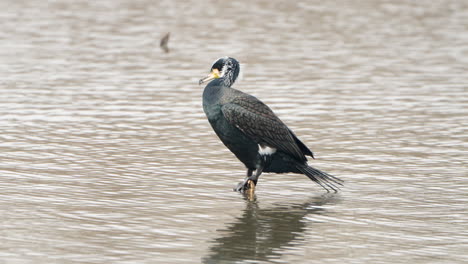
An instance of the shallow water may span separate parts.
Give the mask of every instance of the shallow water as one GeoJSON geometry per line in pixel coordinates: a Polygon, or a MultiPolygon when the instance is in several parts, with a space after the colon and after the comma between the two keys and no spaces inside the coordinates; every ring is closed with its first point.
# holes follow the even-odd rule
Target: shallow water
{"type": "Polygon", "coordinates": [[[282,1],[100,1],[96,3],[59,1],[54,2],[22,1],[0,3],[0,85],[0,258],[2,263],[445,263],[468,262],[468,167],[468,117],[468,4],[464,1],[380,1],[340,2],[307,1],[286,3],[282,1]],[[225,55],[239,58],[244,69],[242,79],[235,87],[257,96],[267,103],[314,152],[316,157],[310,164],[345,180],[345,187],[337,194],[328,194],[302,175],[262,174],[255,196],[248,199],[230,189],[245,176],[244,168],[214,135],[202,111],[200,78],[206,75],[214,59],[225,55]],[[169,54],[160,51],[159,39],[170,30],[169,54]]]}

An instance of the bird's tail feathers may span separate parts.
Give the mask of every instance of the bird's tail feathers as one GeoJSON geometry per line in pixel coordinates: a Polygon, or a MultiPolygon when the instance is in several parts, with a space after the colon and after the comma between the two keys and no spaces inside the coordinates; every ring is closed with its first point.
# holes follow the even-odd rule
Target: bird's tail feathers
{"type": "Polygon", "coordinates": [[[309,166],[306,164],[297,164],[296,166],[299,171],[300,171],[313,181],[320,185],[322,187],[330,193],[330,189],[336,192],[340,189],[339,186],[343,186],[343,180],[314,168],[309,166]]]}

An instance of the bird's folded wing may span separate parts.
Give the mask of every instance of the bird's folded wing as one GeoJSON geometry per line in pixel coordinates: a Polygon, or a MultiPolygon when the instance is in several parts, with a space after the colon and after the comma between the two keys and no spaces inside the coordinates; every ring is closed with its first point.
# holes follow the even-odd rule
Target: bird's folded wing
{"type": "Polygon", "coordinates": [[[291,155],[295,158],[301,161],[307,160],[295,141],[293,136],[288,128],[273,112],[269,107],[254,97],[238,97],[228,103],[223,105],[221,109],[224,116],[230,124],[236,127],[257,143],[260,144],[275,148],[291,155]]]}

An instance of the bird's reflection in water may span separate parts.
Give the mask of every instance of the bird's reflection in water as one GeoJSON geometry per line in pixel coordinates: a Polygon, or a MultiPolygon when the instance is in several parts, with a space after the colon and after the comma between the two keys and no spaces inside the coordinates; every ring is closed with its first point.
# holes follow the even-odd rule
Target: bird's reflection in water
{"type": "Polygon", "coordinates": [[[208,255],[203,258],[203,263],[232,263],[240,261],[266,261],[280,257],[279,249],[288,246],[294,247],[299,245],[303,242],[304,238],[302,234],[305,231],[308,224],[303,218],[310,214],[323,214],[327,211],[321,207],[325,204],[332,203],[336,203],[338,199],[335,195],[326,195],[324,196],[312,198],[305,202],[301,203],[294,203],[278,205],[273,207],[262,209],[255,197],[246,197],[246,208],[241,216],[232,224],[228,224],[227,228],[219,231],[223,235],[212,242],[213,246],[210,249],[208,255]]]}

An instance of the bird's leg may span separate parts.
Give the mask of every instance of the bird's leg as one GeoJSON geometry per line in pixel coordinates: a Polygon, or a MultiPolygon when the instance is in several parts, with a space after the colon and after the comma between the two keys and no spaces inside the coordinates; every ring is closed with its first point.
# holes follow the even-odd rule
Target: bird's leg
{"type": "Polygon", "coordinates": [[[257,183],[259,177],[262,173],[264,168],[268,166],[271,162],[271,155],[262,155],[257,166],[258,166],[255,172],[255,176],[254,174],[253,177],[251,172],[250,177],[248,174],[248,178],[253,184],[254,187],[257,183]]]}
{"type": "Polygon", "coordinates": [[[259,177],[262,173],[263,171],[263,166],[259,166],[261,167],[257,168],[255,175],[248,177],[249,180],[253,182],[254,185],[256,185],[259,177]]]}
{"type": "Polygon", "coordinates": [[[248,190],[254,190],[257,183],[258,179],[261,174],[263,170],[263,166],[260,166],[260,167],[256,169],[254,176],[253,174],[253,170],[249,169],[248,168],[247,175],[247,177],[243,180],[245,181],[240,182],[234,190],[243,193],[248,190]]]}

